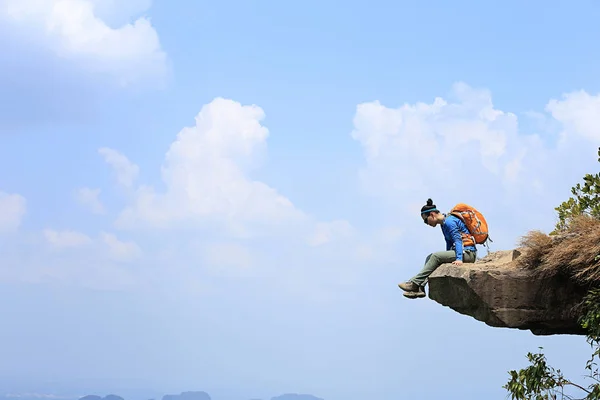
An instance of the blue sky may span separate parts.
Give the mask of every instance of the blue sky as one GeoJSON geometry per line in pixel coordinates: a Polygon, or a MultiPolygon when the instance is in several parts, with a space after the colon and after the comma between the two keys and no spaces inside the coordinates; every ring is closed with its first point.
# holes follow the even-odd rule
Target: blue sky
{"type": "Polygon", "coordinates": [[[501,397],[508,370],[525,366],[525,353],[544,345],[550,362],[575,377],[582,375],[589,348],[581,337],[536,337],[526,332],[491,328],[429,300],[407,301],[395,284],[416,274],[428,253],[444,247],[442,234],[423,225],[417,212],[429,196],[445,210],[457,202],[471,202],[484,212],[492,228],[493,250],[512,248],[523,234],[532,229],[551,231],[555,216],[553,208],[570,195],[570,189],[584,174],[596,171],[600,107],[598,45],[600,7],[592,2],[439,2],[305,2],[298,6],[275,2],[107,0],[33,1],[0,0],[0,47],[5,61],[0,65],[0,219],[2,350],[1,377],[35,382],[84,380],[107,392],[140,388],[156,391],[208,390],[216,399],[269,398],[283,392],[312,393],[326,399],[396,399],[399,393],[422,399],[501,397]]]}

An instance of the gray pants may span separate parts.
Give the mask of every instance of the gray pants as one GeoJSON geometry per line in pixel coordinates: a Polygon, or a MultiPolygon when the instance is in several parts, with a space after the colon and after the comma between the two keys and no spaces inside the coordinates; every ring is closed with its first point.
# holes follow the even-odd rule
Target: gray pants
{"type": "MultiPolygon", "coordinates": [[[[454,250],[448,251],[441,251],[430,254],[426,259],[425,264],[421,271],[409,280],[420,286],[424,286],[427,279],[431,273],[441,265],[446,263],[450,263],[456,260],[456,254],[454,250]]],[[[463,263],[473,263],[476,259],[476,252],[469,250],[463,250],[463,263]]]]}

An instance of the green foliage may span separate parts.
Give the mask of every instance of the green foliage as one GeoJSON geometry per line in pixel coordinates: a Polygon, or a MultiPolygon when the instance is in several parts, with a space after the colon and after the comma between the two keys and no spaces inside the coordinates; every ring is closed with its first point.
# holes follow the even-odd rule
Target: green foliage
{"type": "MultiPolygon", "coordinates": [[[[582,316],[579,321],[586,332],[586,339],[593,351],[591,357],[586,363],[587,376],[592,381],[587,387],[580,385],[566,378],[561,371],[549,366],[541,348],[539,353],[528,353],[527,358],[530,364],[527,368],[509,371],[510,379],[503,387],[508,391],[512,400],[550,400],[567,399],[600,400],[600,374],[597,362],[600,357],[600,289],[591,289],[585,297],[582,306],[582,316]],[[575,397],[565,393],[565,389],[578,391],[581,396],[575,397]]],[[[585,174],[583,186],[578,184],[570,190],[574,195],[555,209],[558,213],[558,220],[553,235],[567,229],[572,219],[583,214],[600,219],[600,173],[594,175],[590,174],[585,174]]],[[[598,153],[598,162],[600,162],[600,147],[598,153]]],[[[600,259],[599,254],[594,261],[600,259]]]]}
{"type": "Polygon", "coordinates": [[[533,354],[528,352],[527,357],[530,364],[528,367],[518,371],[514,370],[509,371],[510,379],[503,387],[510,393],[512,400],[552,400],[565,399],[600,400],[600,375],[596,361],[600,356],[600,289],[591,289],[584,299],[583,307],[584,311],[579,324],[586,330],[586,338],[593,350],[592,356],[586,363],[587,375],[593,382],[586,387],[573,382],[565,377],[560,370],[555,369],[547,364],[546,358],[541,352],[533,354]],[[581,393],[586,397],[573,397],[565,393],[565,388],[571,388],[581,393]]]}
{"type": "MultiPolygon", "coordinates": [[[[555,229],[551,234],[555,234],[566,229],[569,223],[572,218],[582,214],[586,214],[596,218],[600,218],[600,172],[594,175],[590,174],[586,174],[583,179],[583,186],[579,183],[571,189],[571,193],[575,197],[571,197],[555,208],[558,214],[558,220],[556,224],[555,229]]],[[[600,162],[600,147],[598,150],[598,162],[600,162]]]]}
{"type": "Polygon", "coordinates": [[[557,371],[547,365],[545,356],[541,353],[532,354],[528,352],[527,357],[531,365],[528,367],[519,371],[512,370],[509,373],[511,377],[510,381],[503,387],[509,391],[512,399],[527,399],[534,398],[537,400],[547,400],[556,398],[555,394],[558,388],[564,387],[566,381],[558,369],[557,371]]]}

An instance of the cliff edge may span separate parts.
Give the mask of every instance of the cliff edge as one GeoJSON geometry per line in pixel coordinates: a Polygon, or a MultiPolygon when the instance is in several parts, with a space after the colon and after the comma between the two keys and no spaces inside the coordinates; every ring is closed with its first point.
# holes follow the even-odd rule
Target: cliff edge
{"type": "Polygon", "coordinates": [[[429,276],[429,298],[462,314],[470,316],[490,326],[529,330],[536,335],[570,334],[585,335],[578,322],[583,298],[591,286],[598,286],[600,279],[600,221],[589,218],[582,218],[573,223],[571,229],[558,235],[549,236],[537,231],[531,232],[521,240],[521,246],[511,250],[493,252],[471,264],[466,263],[459,266],[445,263],[429,276]]]}

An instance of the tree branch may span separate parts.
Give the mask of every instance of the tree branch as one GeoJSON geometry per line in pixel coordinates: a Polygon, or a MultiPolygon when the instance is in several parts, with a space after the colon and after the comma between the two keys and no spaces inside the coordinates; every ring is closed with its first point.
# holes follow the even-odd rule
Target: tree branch
{"type": "Polygon", "coordinates": [[[588,394],[592,394],[590,393],[592,392],[579,385],[575,383],[569,381],[565,381],[564,384],[569,384],[578,388],[584,391],[588,394]]]}

